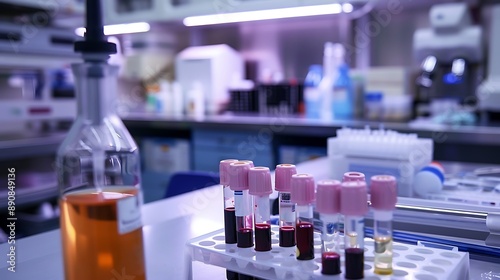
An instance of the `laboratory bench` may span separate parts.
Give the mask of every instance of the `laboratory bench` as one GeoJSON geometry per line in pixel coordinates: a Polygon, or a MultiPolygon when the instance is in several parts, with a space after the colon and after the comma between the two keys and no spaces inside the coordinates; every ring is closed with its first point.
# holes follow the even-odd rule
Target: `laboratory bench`
{"type": "MultiPolygon", "coordinates": [[[[223,227],[222,190],[220,186],[213,186],[165,199],[143,205],[142,211],[146,266],[148,279],[225,279],[225,269],[192,260],[186,244],[193,238],[215,231],[223,227]]],[[[7,271],[9,264],[5,261],[0,262],[0,279],[18,280],[37,279],[49,279],[54,280],[63,279],[63,264],[59,229],[40,234],[16,240],[16,273],[7,271]]],[[[482,280],[481,274],[491,272],[500,273],[500,256],[488,258],[470,252],[470,279],[482,280]]],[[[327,172],[322,167],[325,159],[318,159],[297,166],[299,172],[315,174],[315,178],[320,179],[327,176],[327,172]]],[[[433,234],[432,238],[438,238],[476,245],[484,247],[484,241],[449,237],[445,231],[439,235],[433,234]]],[[[0,255],[6,258],[10,244],[0,244],[0,255]]],[[[419,237],[425,238],[431,235],[417,232],[412,232],[419,237]]],[[[497,250],[500,255],[500,247],[489,247],[497,250]]]]}
{"type": "MultiPolygon", "coordinates": [[[[498,164],[500,156],[500,127],[478,126],[446,126],[420,122],[401,123],[393,122],[368,122],[359,120],[345,121],[327,121],[313,120],[298,116],[266,116],[225,114],[205,117],[198,119],[185,116],[179,117],[172,117],[142,112],[131,112],[121,117],[137,142],[142,155],[142,176],[146,202],[155,201],[164,197],[170,175],[178,171],[193,170],[218,171],[218,161],[227,158],[242,158],[253,160],[256,165],[272,167],[279,163],[298,163],[315,158],[327,156],[326,139],[336,135],[336,130],[343,127],[361,128],[365,127],[390,129],[405,133],[416,133],[420,137],[426,137],[434,140],[434,160],[468,163],[498,164]]],[[[23,185],[22,181],[18,179],[16,202],[19,210],[27,211],[29,217],[36,219],[32,214],[38,210],[33,208],[43,202],[48,202],[55,206],[58,193],[53,173],[55,154],[65,136],[64,132],[38,134],[16,135],[0,138],[0,167],[5,170],[16,165],[19,177],[24,173],[36,173],[29,180],[32,185],[23,185]],[[30,168],[32,162],[42,167],[30,168]]],[[[6,191],[0,191],[0,206],[7,205],[6,191]]],[[[40,230],[43,231],[45,223],[39,222],[40,230]]],[[[37,226],[29,227],[36,232],[37,226]]],[[[48,223],[53,229],[56,224],[48,223]]]]}

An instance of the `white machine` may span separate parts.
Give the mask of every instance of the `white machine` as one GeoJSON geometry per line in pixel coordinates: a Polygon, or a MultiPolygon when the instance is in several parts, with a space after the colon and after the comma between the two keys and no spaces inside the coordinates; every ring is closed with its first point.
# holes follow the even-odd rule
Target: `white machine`
{"type": "MultiPolygon", "coordinates": [[[[203,46],[190,47],[177,54],[175,67],[177,80],[180,84],[185,95],[194,88],[200,88],[203,92],[206,111],[206,114],[217,114],[223,109],[229,100],[229,87],[234,80],[238,81],[244,78],[244,64],[243,59],[238,52],[226,45],[211,45],[203,46]]],[[[186,104],[187,97],[184,98],[186,104]]]]}
{"type": "Polygon", "coordinates": [[[498,51],[500,47],[500,5],[493,6],[491,17],[491,27],[489,39],[489,57],[487,78],[479,87],[477,93],[479,109],[485,111],[500,112],[500,54],[498,51]]]}
{"type": "Polygon", "coordinates": [[[8,134],[22,132],[26,129],[25,124],[29,122],[45,120],[72,120],[76,115],[76,100],[74,96],[72,76],[69,66],[78,58],[74,55],[72,44],[77,36],[71,31],[52,28],[40,28],[33,34],[24,32],[23,26],[4,23],[0,25],[0,33],[7,34],[11,37],[0,41],[0,134],[8,134]]]}
{"type": "Polygon", "coordinates": [[[473,25],[467,3],[447,3],[432,6],[429,15],[431,27],[417,30],[414,34],[413,41],[413,51],[418,62],[422,62],[422,74],[417,80],[420,90],[419,95],[425,95],[425,100],[452,99],[458,103],[468,103],[473,96],[479,83],[484,56],[483,45],[483,34],[481,26],[473,25]]]}

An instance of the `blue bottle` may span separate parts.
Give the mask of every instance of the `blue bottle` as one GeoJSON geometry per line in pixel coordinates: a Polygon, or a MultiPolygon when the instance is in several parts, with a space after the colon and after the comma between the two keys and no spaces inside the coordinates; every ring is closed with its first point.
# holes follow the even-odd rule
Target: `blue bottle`
{"type": "Polygon", "coordinates": [[[333,110],[335,119],[351,119],[353,116],[354,105],[353,94],[353,83],[349,74],[349,66],[345,63],[344,58],[345,52],[342,45],[336,43],[337,51],[338,66],[337,73],[337,78],[334,85],[333,104],[333,110]]]}
{"type": "Polygon", "coordinates": [[[304,96],[305,110],[305,114],[307,118],[315,119],[319,119],[321,115],[321,111],[322,105],[323,100],[322,95],[318,87],[321,81],[323,74],[323,70],[321,65],[310,65],[309,70],[304,82],[304,96]]]}
{"type": "Polygon", "coordinates": [[[349,68],[345,63],[339,67],[338,74],[338,78],[335,83],[334,88],[333,108],[335,119],[351,119],[353,112],[353,85],[351,79],[349,75],[349,68]]]}

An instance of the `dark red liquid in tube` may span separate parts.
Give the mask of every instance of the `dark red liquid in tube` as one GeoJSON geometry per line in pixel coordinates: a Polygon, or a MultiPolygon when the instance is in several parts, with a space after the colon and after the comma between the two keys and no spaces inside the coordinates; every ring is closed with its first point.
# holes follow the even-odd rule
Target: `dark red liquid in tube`
{"type": "Polygon", "coordinates": [[[309,260],[314,259],[314,229],[313,224],[306,222],[301,222],[296,225],[296,232],[297,258],[299,260],[309,260]]]}
{"type": "Polygon", "coordinates": [[[255,227],[255,250],[260,252],[269,251],[271,250],[271,226],[268,224],[256,224],[255,227]]]}
{"type": "Polygon", "coordinates": [[[340,259],[340,255],[334,252],[323,252],[322,255],[322,269],[321,273],[327,275],[337,275],[341,273],[340,263],[341,263],[340,259]]]}
{"type": "Polygon", "coordinates": [[[224,221],[225,239],[225,243],[228,244],[236,244],[237,242],[236,220],[235,211],[234,207],[229,207],[224,209],[224,221]]]}
{"type": "Polygon", "coordinates": [[[295,246],[295,228],[291,226],[284,226],[279,228],[279,246],[282,247],[291,247],[295,246]]]}
{"type": "Polygon", "coordinates": [[[254,246],[253,239],[253,229],[247,228],[243,228],[237,231],[237,247],[242,248],[249,248],[254,246]]]}
{"type": "Polygon", "coordinates": [[[364,250],[361,248],[346,248],[345,251],[345,279],[360,279],[364,278],[364,250]]]}

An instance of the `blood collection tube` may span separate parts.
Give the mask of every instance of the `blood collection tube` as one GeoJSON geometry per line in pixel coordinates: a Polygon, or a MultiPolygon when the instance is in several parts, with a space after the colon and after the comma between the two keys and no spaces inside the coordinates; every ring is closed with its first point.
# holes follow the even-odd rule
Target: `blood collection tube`
{"type": "Polygon", "coordinates": [[[349,181],[341,183],[340,198],[340,211],[344,216],[344,229],[345,261],[345,279],[362,279],[364,276],[364,215],[368,212],[367,199],[367,187],[365,181],[349,181]]]}
{"type": "MultiPolygon", "coordinates": [[[[220,161],[219,165],[220,183],[223,188],[224,217],[224,221],[225,241],[226,244],[236,244],[237,242],[236,220],[234,204],[234,192],[230,189],[229,184],[229,168],[231,163],[239,161],[235,159],[227,159],[220,161]]],[[[238,273],[226,269],[226,280],[238,280],[239,278],[238,273]]]]}
{"type": "Polygon", "coordinates": [[[230,188],[234,191],[236,224],[237,236],[237,247],[242,248],[248,248],[253,247],[253,226],[252,203],[252,198],[249,194],[248,177],[248,173],[251,167],[250,163],[239,161],[230,164],[229,172],[230,174],[230,188]]]}
{"type": "Polygon", "coordinates": [[[295,204],[290,201],[291,182],[291,176],[297,173],[295,165],[289,164],[280,164],[276,166],[275,173],[275,190],[279,192],[278,196],[279,202],[279,247],[291,247],[295,246],[295,225],[296,221],[295,208],[295,204]]]}
{"type": "Polygon", "coordinates": [[[235,159],[227,159],[220,161],[219,165],[220,183],[223,187],[224,217],[225,241],[226,244],[237,244],[236,221],[234,203],[234,192],[229,186],[229,170],[230,164],[239,161],[235,159]]]}
{"type": "Polygon", "coordinates": [[[295,229],[296,236],[297,256],[295,257],[299,260],[309,260],[314,259],[314,236],[313,213],[313,205],[315,201],[315,185],[313,176],[309,174],[294,174],[291,179],[291,199],[293,203],[296,203],[296,231],[295,229]]]}
{"type": "Polygon", "coordinates": [[[355,172],[352,171],[344,173],[342,182],[353,181],[365,181],[365,176],[364,174],[360,172],[355,172]]]}
{"type": "Polygon", "coordinates": [[[392,223],[393,213],[397,200],[397,189],[395,177],[386,175],[372,176],[370,185],[371,193],[371,204],[373,208],[374,218],[374,240],[375,244],[374,273],[381,275],[389,275],[393,273],[392,262],[393,258],[392,243],[392,223]]]}
{"type": "Polygon", "coordinates": [[[271,239],[270,201],[269,196],[273,191],[270,170],[266,167],[254,167],[249,170],[248,176],[249,186],[249,194],[253,196],[254,202],[254,211],[255,233],[255,250],[261,252],[270,251],[272,246],[271,239]]]}
{"type": "Polygon", "coordinates": [[[317,183],[317,194],[316,209],[319,214],[323,225],[321,238],[322,240],[322,274],[331,275],[336,275],[341,273],[340,264],[340,257],[339,252],[340,248],[338,223],[339,219],[340,205],[340,192],[341,182],[336,180],[322,180],[317,183]]]}

